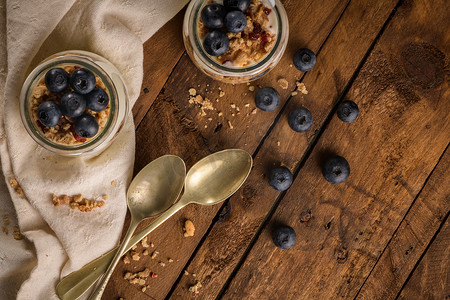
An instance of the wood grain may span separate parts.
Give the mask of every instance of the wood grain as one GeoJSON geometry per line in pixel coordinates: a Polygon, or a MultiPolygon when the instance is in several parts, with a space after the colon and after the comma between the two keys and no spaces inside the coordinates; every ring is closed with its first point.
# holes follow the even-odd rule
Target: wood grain
{"type": "Polygon", "coordinates": [[[144,59],[143,66],[144,72],[141,93],[132,110],[136,129],[137,128],[163,87],[168,77],[185,50],[182,38],[181,31],[185,7],[178,14],[162,27],[148,40],[144,44],[144,59]]]}
{"type": "Polygon", "coordinates": [[[445,57],[449,52],[449,45],[446,31],[438,30],[447,20],[444,12],[435,13],[445,6],[445,1],[404,1],[391,21],[372,52],[345,98],[356,101],[360,109],[360,115],[352,125],[344,123],[334,116],[272,218],[257,240],[224,295],[223,299],[303,299],[329,299],[354,297],[377,260],[450,141],[450,95],[448,76],[445,72],[445,57]],[[351,175],[344,184],[332,185],[324,180],[321,174],[321,166],[325,158],[332,154],[337,154],[346,157],[351,167],[351,175]],[[291,225],[297,231],[297,244],[289,250],[282,250],[275,247],[271,240],[271,231],[280,223],[291,225]],[[311,211],[314,218],[303,224],[299,217],[303,211],[311,211]]]}
{"type": "MultiPolygon", "coordinates": [[[[156,157],[166,154],[176,154],[183,158],[189,167],[196,161],[206,155],[217,150],[236,147],[244,149],[252,153],[256,148],[273,122],[279,110],[265,114],[251,114],[254,104],[253,95],[245,84],[238,85],[224,84],[213,80],[202,73],[195,67],[188,57],[184,54],[174,69],[161,92],[139,126],[136,133],[136,156],[135,173],[156,157]],[[199,107],[188,103],[189,89],[194,86],[199,94],[212,100],[219,99],[214,105],[216,110],[207,112],[207,116],[201,116],[199,107]],[[241,114],[231,107],[231,103],[241,108],[241,114]],[[219,87],[225,94],[224,98],[219,96],[219,87]],[[233,130],[227,124],[227,120],[232,122],[233,130]],[[224,115],[218,116],[219,110],[224,115]],[[246,102],[251,105],[245,107],[246,102]]],[[[164,298],[182,271],[185,264],[210,225],[220,206],[202,207],[191,205],[181,211],[152,233],[150,238],[161,253],[160,259],[172,258],[175,262],[162,268],[158,263],[159,259],[152,260],[147,256],[128,265],[119,264],[104,295],[105,300],[120,297],[136,299],[144,297],[159,299],[164,298]],[[146,266],[160,275],[149,282],[150,288],[143,293],[137,286],[131,285],[122,278],[126,271],[142,271],[146,266]],[[182,234],[182,225],[185,219],[192,219],[196,228],[196,235],[191,238],[184,238],[182,234]]],[[[292,35],[285,55],[275,69],[260,80],[257,84],[277,86],[277,80],[281,77],[286,78],[293,89],[296,78],[302,74],[294,68],[290,67],[293,53],[298,48],[306,45],[316,52],[324,42],[346,6],[346,2],[337,0],[320,2],[311,0],[298,1],[291,0],[282,2],[289,14],[291,32],[303,32],[292,35]],[[299,6],[306,8],[298,11],[299,6]]],[[[292,90],[279,90],[283,104],[292,90]]]]}
{"type": "Polygon", "coordinates": [[[409,275],[434,236],[438,230],[450,209],[450,186],[448,183],[450,176],[450,151],[448,148],[428,180],[426,185],[417,198],[410,209],[386,248],[358,294],[357,299],[395,299],[409,275]]]}
{"type": "Polygon", "coordinates": [[[378,2],[376,6],[366,1],[352,1],[349,5],[321,51],[314,69],[306,74],[303,80],[309,92],[307,95],[292,98],[270,134],[265,140],[255,159],[255,167],[240,193],[232,197],[222,218],[215,224],[188,267],[188,272],[197,274],[197,278],[187,277],[182,277],[171,298],[186,298],[189,294],[187,288],[198,280],[203,286],[201,298],[206,299],[211,299],[215,298],[244,253],[251,240],[274,203],[280,194],[269,186],[265,174],[275,164],[281,163],[293,169],[302,157],[331,109],[341,94],[352,75],[396,3],[395,1],[378,2]],[[312,129],[304,134],[293,132],[287,124],[287,116],[291,110],[300,105],[306,106],[312,111],[315,121],[312,129]],[[359,45],[352,48],[348,45],[359,45]],[[355,28],[356,23],[361,25],[355,28]]]}
{"type": "Polygon", "coordinates": [[[450,221],[447,217],[447,219],[439,233],[427,251],[404,288],[397,299],[428,299],[430,300],[435,299],[437,300],[450,298],[450,221]]]}

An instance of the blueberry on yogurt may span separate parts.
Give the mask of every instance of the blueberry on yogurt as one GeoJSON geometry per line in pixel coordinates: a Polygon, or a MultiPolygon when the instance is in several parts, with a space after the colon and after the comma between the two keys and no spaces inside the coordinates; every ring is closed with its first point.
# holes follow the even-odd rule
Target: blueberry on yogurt
{"type": "Polygon", "coordinates": [[[45,78],[45,84],[49,91],[54,93],[58,93],[63,91],[67,89],[69,80],[69,76],[67,72],[63,69],[61,68],[53,68],[46,73],[45,78]]]}
{"type": "Polygon", "coordinates": [[[89,70],[85,68],[80,68],[75,70],[74,70],[70,76],[69,81],[70,85],[74,91],[80,94],[84,95],[89,93],[95,88],[96,84],[96,79],[94,74],[89,70]]]}
{"type": "Polygon", "coordinates": [[[223,2],[225,7],[230,10],[239,10],[243,12],[245,12],[249,7],[251,1],[249,0],[224,0],[224,2],[223,2]]]}
{"type": "Polygon", "coordinates": [[[76,119],[73,126],[74,126],[74,130],[79,137],[84,138],[90,138],[96,135],[98,131],[99,127],[97,120],[91,115],[87,113],[85,113],[76,119]]]}
{"type": "Polygon", "coordinates": [[[40,123],[45,126],[50,127],[56,126],[60,121],[62,116],[62,114],[60,109],[56,103],[52,101],[47,101],[40,104],[37,109],[37,116],[40,123]]]}
{"type": "Polygon", "coordinates": [[[214,56],[219,56],[224,54],[228,51],[229,47],[229,40],[226,34],[220,31],[215,30],[208,33],[206,35],[203,42],[203,46],[206,52],[211,55],[214,56]]]}
{"type": "Polygon", "coordinates": [[[207,5],[202,9],[201,14],[201,19],[204,24],[207,28],[214,29],[218,29],[224,27],[224,19],[227,12],[224,6],[221,5],[216,3],[212,3],[207,5]]]}
{"type": "Polygon", "coordinates": [[[247,24],[247,21],[245,16],[243,12],[239,10],[235,10],[237,11],[232,11],[228,13],[225,17],[225,26],[228,32],[235,33],[243,32],[247,24]]]}
{"type": "Polygon", "coordinates": [[[86,108],[86,101],[83,96],[77,93],[73,92],[68,92],[62,96],[60,102],[61,112],[66,116],[74,118],[82,115],[84,112],[86,108]]]}
{"type": "Polygon", "coordinates": [[[91,110],[98,112],[104,110],[107,106],[109,102],[109,98],[108,95],[103,89],[99,88],[95,88],[93,91],[86,95],[87,107],[91,110]]]}

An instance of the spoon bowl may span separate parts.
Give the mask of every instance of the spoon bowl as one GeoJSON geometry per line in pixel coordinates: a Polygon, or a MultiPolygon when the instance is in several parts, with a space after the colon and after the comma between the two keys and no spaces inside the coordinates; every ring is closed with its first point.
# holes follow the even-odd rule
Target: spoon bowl
{"type": "Polygon", "coordinates": [[[177,199],[183,187],[183,183],[186,172],[186,168],[182,159],[174,155],[165,155],[151,162],[140,171],[133,180],[128,189],[127,194],[127,201],[128,207],[132,215],[136,218],[143,219],[157,216],[169,208],[177,199]]]}
{"type": "Polygon", "coordinates": [[[252,158],[246,151],[238,149],[231,149],[214,153],[198,161],[189,171],[185,180],[185,193],[180,201],[187,203],[195,203],[205,205],[214,205],[228,198],[237,191],[244,182],[250,172],[252,165],[252,158]]]}

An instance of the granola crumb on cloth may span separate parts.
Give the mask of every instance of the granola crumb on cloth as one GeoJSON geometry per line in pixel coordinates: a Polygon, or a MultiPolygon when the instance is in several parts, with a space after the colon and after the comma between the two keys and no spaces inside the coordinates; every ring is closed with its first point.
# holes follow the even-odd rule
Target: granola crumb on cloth
{"type": "Polygon", "coordinates": [[[73,196],[69,196],[65,194],[57,196],[54,194],[52,194],[52,202],[54,206],[69,205],[72,209],[81,211],[82,212],[89,212],[97,208],[105,206],[105,201],[90,200],[85,198],[80,194],[73,196]]]}

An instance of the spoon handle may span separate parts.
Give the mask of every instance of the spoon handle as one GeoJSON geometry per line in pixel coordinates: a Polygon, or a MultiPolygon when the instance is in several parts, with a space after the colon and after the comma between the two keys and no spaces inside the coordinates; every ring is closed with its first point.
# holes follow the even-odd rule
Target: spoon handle
{"type": "Polygon", "coordinates": [[[140,222],[135,219],[132,215],[129,228],[120,246],[115,255],[104,276],[97,287],[94,291],[89,298],[89,300],[100,300],[103,293],[112,274],[115,268],[121,257],[125,252],[128,243],[132,237],[132,235],[140,222]]]}
{"type": "MultiPolygon", "coordinates": [[[[112,260],[117,251],[118,247],[116,247],[103,255],[90,262],[78,270],[71,273],[63,278],[58,284],[56,288],[59,298],[65,300],[72,300],[77,299],[85,293],[102,275],[107,269],[108,265],[112,260]]],[[[135,245],[170,217],[183,207],[185,206],[180,199],[180,200],[171,207],[145,228],[134,236],[131,239],[126,246],[124,253],[130,250],[135,245]]]]}

